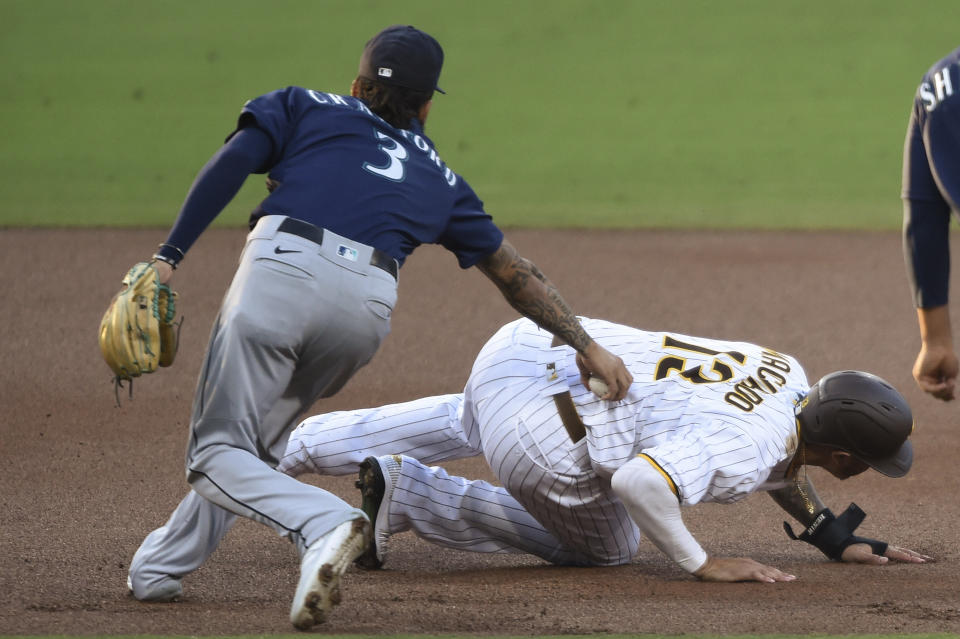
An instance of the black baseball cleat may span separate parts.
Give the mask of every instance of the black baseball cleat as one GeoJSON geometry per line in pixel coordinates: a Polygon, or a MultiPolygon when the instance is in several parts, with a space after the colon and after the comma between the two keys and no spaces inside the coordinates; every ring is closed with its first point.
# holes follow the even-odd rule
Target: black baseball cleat
{"type": "Polygon", "coordinates": [[[361,508],[368,517],[373,526],[373,533],[365,550],[355,561],[358,567],[369,570],[380,569],[383,565],[386,553],[386,542],[390,535],[388,528],[388,507],[384,506],[384,502],[389,502],[399,477],[402,458],[398,455],[377,456],[367,457],[360,465],[359,478],[354,485],[361,491],[362,500],[361,508]]]}

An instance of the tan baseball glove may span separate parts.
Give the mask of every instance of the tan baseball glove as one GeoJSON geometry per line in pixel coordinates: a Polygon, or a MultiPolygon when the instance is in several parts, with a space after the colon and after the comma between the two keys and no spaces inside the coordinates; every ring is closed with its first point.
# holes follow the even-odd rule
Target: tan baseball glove
{"type": "Polygon", "coordinates": [[[122,279],[123,288],[113,298],[102,319],[99,331],[99,345],[106,363],[114,373],[117,386],[122,386],[122,382],[153,372],[160,366],[171,366],[177,353],[179,324],[175,324],[177,294],[166,285],[159,282],[158,273],[152,262],[136,263],[122,279]]]}

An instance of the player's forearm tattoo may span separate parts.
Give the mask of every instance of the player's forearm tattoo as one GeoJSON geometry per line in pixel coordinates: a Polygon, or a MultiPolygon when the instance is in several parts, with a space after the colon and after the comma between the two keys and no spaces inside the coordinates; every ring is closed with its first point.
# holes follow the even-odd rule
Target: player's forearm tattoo
{"type": "Polygon", "coordinates": [[[512,245],[505,241],[495,253],[477,265],[498,287],[512,307],[580,352],[586,349],[591,340],[559,292],[534,263],[521,256],[512,245]]]}
{"type": "Polygon", "coordinates": [[[812,484],[807,477],[803,477],[783,488],[769,491],[770,495],[777,504],[804,526],[808,526],[814,521],[816,514],[823,510],[825,506],[818,496],[812,484]]]}

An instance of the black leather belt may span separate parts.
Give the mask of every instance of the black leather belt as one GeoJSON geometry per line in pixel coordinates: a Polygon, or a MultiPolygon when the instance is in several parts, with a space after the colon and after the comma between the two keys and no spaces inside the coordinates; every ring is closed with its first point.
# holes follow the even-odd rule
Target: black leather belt
{"type": "MultiPolygon", "coordinates": [[[[323,229],[298,219],[287,217],[278,228],[278,232],[289,233],[311,241],[322,246],[324,233],[323,229]]],[[[396,279],[398,272],[398,265],[396,259],[382,251],[374,247],[370,260],[370,264],[387,272],[396,279]]]]}
{"type": "Polygon", "coordinates": [[[557,411],[568,434],[573,443],[576,443],[585,437],[586,431],[585,426],[577,412],[576,407],[568,390],[553,396],[554,401],[557,411]]]}
{"type": "MultiPolygon", "coordinates": [[[[565,391],[561,393],[553,395],[553,399],[558,413],[565,428],[571,440],[576,443],[585,437],[586,431],[585,426],[577,411],[571,395],[569,391],[565,391]]],[[[551,344],[552,348],[562,345],[563,343],[559,338],[555,336],[551,344]]]]}

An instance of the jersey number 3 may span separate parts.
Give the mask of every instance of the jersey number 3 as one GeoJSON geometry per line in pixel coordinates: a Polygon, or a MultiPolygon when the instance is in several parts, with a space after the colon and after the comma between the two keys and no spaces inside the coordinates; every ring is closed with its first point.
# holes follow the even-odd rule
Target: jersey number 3
{"type": "Polygon", "coordinates": [[[388,161],[384,166],[378,166],[365,161],[362,166],[366,171],[395,182],[403,182],[405,175],[405,168],[404,164],[410,155],[405,147],[400,144],[393,138],[377,130],[375,132],[379,142],[378,148],[387,155],[388,161]]]}

